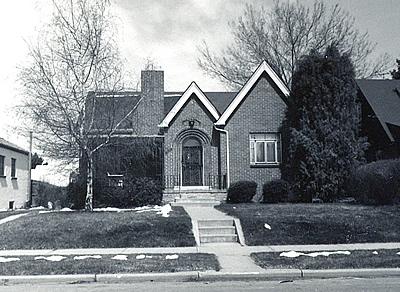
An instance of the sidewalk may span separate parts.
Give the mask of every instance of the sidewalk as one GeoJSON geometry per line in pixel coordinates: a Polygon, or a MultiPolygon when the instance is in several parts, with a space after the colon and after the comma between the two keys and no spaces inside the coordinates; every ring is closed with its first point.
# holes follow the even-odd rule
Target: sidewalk
{"type": "MultiPolygon", "coordinates": [[[[250,255],[257,252],[280,252],[293,250],[300,252],[314,251],[361,250],[400,249],[400,242],[393,243],[369,243],[343,244],[289,245],[255,246],[248,246],[237,243],[209,243],[198,246],[186,247],[129,248],[103,248],[72,249],[14,250],[0,250],[0,257],[34,256],[69,255],[107,255],[158,254],[208,253],[216,255],[221,267],[221,271],[162,273],[134,274],[88,275],[22,276],[0,276],[0,283],[41,282],[71,281],[71,279],[78,281],[85,279],[89,281],[115,282],[152,281],[201,281],[239,280],[260,279],[266,280],[279,279],[324,278],[351,276],[363,277],[384,276],[400,276],[400,269],[354,269],[328,270],[272,269],[266,270],[255,264],[250,255]]],[[[208,219],[220,219],[233,218],[211,207],[184,207],[193,221],[208,219]]]]}
{"type": "MultiPolygon", "coordinates": [[[[187,247],[171,247],[149,248],[110,248],[102,249],[96,248],[82,249],[30,250],[0,250],[0,256],[39,256],[62,255],[109,255],[123,254],[127,255],[132,254],[171,254],[194,253],[207,253],[216,255],[221,267],[221,271],[216,273],[263,273],[266,271],[254,263],[250,257],[251,253],[262,252],[280,252],[293,250],[298,252],[313,251],[355,250],[400,249],[400,242],[398,243],[371,243],[320,245],[285,245],[263,246],[248,246],[237,243],[207,243],[199,246],[187,247]]],[[[192,219],[194,236],[198,238],[197,221],[211,219],[215,220],[222,219],[235,219],[212,207],[208,207],[184,206],[186,211],[192,219]]]]}
{"type": "Polygon", "coordinates": [[[360,243],[356,244],[318,245],[283,245],[261,246],[241,246],[240,244],[228,243],[208,244],[198,247],[168,247],[146,248],[97,248],[75,249],[56,249],[52,250],[48,249],[24,250],[0,250],[0,256],[32,256],[67,255],[84,255],[97,254],[104,255],[108,254],[112,255],[117,254],[143,254],[158,253],[162,254],[179,253],[204,253],[241,255],[245,255],[256,252],[277,252],[294,250],[297,251],[318,251],[323,250],[327,251],[342,250],[358,250],[393,249],[400,249],[400,242],[396,243],[360,243]]]}
{"type": "Polygon", "coordinates": [[[209,253],[217,255],[221,267],[221,271],[211,271],[199,272],[195,271],[168,273],[109,274],[71,275],[11,276],[0,276],[0,284],[43,283],[71,283],[80,281],[110,283],[121,283],[151,281],[163,282],[168,281],[180,282],[185,281],[235,281],[258,280],[287,280],[350,277],[384,277],[389,276],[400,277],[400,268],[378,269],[338,269],[316,270],[286,269],[264,269],[256,265],[250,257],[252,252],[275,252],[295,250],[300,251],[359,250],[364,249],[400,249],[400,242],[398,243],[373,243],[357,244],[323,245],[249,246],[241,246],[240,244],[232,243],[209,244],[198,247],[144,248],[72,249],[44,250],[0,250],[0,256],[4,257],[11,256],[25,256],[74,255],[139,254],[152,254],[156,253],[167,254],[198,253],[209,253]]]}

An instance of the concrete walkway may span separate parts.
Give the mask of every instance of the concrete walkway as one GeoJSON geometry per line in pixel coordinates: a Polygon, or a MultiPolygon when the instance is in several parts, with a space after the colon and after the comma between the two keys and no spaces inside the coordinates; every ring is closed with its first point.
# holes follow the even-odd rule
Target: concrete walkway
{"type": "Polygon", "coordinates": [[[223,219],[234,219],[234,218],[212,207],[202,207],[184,206],[185,211],[188,213],[192,220],[205,220],[210,219],[214,220],[223,219]]]}
{"type": "Polygon", "coordinates": [[[242,272],[251,273],[259,273],[263,271],[263,269],[254,263],[254,262],[250,257],[250,251],[245,247],[247,246],[242,246],[238,243],[214,243],[212,244],[206,244],[198,247],[200,253],[206,253],[215,254],[217,257],[221,267],[221,272],[244,273],[242,272]]]}
{"type": "MultiPolygon", "coordinates": [[[[198,246],[198,251],[202,253],[210,253],[216,255],[221,267],[221,272],[244,273],[242,272],[253,273],[258,273],[263,271],[263,269],[255,264],[253,260],[249,256],[251,254],[238,243],[209,243],[198,246]]],[[[189,207],[184,206],[184,208],[191,218],[193,223],[193,232],[196,237],[197,229],[197,225],[195,222],[199,220],[209,220],[230,219],[235,220],[235,218],[227,215],[224,213],[212,207],[189,207]]]]}
{"type": "Polygon", "coordinates": [[[23,213],[21,214],[11,215],[2,219],[0,219],[0,225],[8,222],[13,221],[21,217],[28,215],[28,213],[23,213]]]}

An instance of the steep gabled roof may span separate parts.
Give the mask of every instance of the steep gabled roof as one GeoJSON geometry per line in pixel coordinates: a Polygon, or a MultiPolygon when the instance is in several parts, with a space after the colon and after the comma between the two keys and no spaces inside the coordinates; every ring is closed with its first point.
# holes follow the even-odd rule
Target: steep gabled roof
{"type": "Polygon", "coordinates": [[[196,95],[199,100],[205,107],[209,112],[214,119],[217,121],[220,115],[215,107],[201,90],[195,82],[192,82],[172,108],[168,113],[158,127],[168,127],[170,123],[174,118],[180,111],[192,95],[196,95]]]}
{"type": "MultiPolygon", "coordinates": [[[[237,92],[203,92],[206,96],[215,107],[220,114],[223,113],[235,96],[236,96],[237,92]]],[[[165,92],[164,95],[164,110],[166,116],[169,112],[180,98],[182,96],[183,92],[165,92]]]]}
{"type": "Polygon", "coordinates": [[[0,137],[0,147],[6,148],[20,153],[28,155],[29,153],[28,151],[6,140],[0,137]]]}
{"type": "Polygon", "coordinates": [[[400,80],[373,80],[362,79],[358,80],[355,80],[363,96],[371,107],[386,133],[391,142],[395,140],[391,131],[389,125],[400,127],[400,80]]]}
{"type": "Polygon", "coordinates": [[[230,117],[235,111],[241,103],[248,93],[260,78],[263,73],[266,73],[271,79],[284,96],[289,96],[289,91],[287,87],[281,79],[269,65],[266,61],[263,61],[250,78],[238,93],[234,99],[223,113],[219,119],[215,124],[219,126],[224,126],[227,122],[230,117]]]}
{"type": "MultiPolygon", "coordinates": [[[[94,116],[92,129],[111,129],[115,124],[124,119],[129,112],[136,106],[140,99],[142,93],[133,91],[121,91],[119,92],[105,92],[89,93],[91,94],[86,105],[87,117],[91,117],[91,111],[94,105],[94,116]]],[[[125,119],[119,128],[132,128],[129,124],[129,119],[125,119]]]]}

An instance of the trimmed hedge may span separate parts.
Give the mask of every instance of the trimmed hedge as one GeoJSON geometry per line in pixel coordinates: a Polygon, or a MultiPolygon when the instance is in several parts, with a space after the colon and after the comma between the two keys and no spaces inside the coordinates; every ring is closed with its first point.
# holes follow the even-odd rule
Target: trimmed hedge
{"type": "Polygon", "coordinates": [[[228,189],[227,196],[227,203],[247,203],[251,202],[256,193],[257,187],[257,183],[253,181],[239,181],[232,184],[231,185],[228,189]]]}
{"type": "Polygon", "coordinates": [[[39,181],[32,181],[32,192],[33,206],[39,206],[48,207],[48,201],[52,203],[54,207],[58,207],[60,208],[69,206],[68,205],[67,191],[66,187],[62,187],[39,181]]]}
{"type": "Polygon", "coordinates": [[[124,187],[113,187],[102,184],[97,186],[94,193],[94,207],[108,207],[129,208],[150,205],[160,205],[162,201],[162,188],[160,182],[150,177],[139,177],[135,178],[127,178],[124,182],[124,187]]]}
{"type": "Polygon", "coordinates": [[[290,190],[290,186],[288,182],[284,180],[280,179],[276,179],[278,180],[273,180],[264,184],[263,187],[263,203],[273,203],[288,202],[289,200],[290,190]]]}
{"type": "Polygon", "coordinates": [[[357,202],[365,204],[370,204],[379,205],[400,203],[400,159],[393,160],[382,160],[374,162],[358,167],[352,174],[347,187],[350,195],[354,197],[357,202]]]}
{"type": "Polygon", "coordinates": [[[76,181],[72,182],[71,181],[67,187],[67,201],[69,205],[70,208],[79,210],[80,209],[84,209],[85,205],[85,199],[86,195],[87,187],[86,181],[81,177],[79,177],[76,181]]]}

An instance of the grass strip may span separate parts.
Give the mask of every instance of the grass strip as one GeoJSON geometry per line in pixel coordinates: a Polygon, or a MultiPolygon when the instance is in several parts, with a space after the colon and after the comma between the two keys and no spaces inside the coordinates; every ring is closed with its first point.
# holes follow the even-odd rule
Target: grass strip
{"type": "Polygon", "coordinates": [[[77,274],[93,274],[116,273],[150,273],[155,272],[159,273],[166,272],[196,271],[219,270],[219,264],[215,255],[202,253],[194,254],[179,254],[179,259],[167,260],[165,254],[145,254],[148,256],[143,259],[136,259],[136,255],[128,255],[128,260],[118,260],[112,259],[113,255],[105,255],[100,259],[93,259],[91,258],[78,260],[74,260],[72,255],[58,262],[53,262],[45,260],[36,260],[32,257],[28,256],[20,257],[20,261],[4,263],[0,263],[0,275],[10,276],[13,275],[54,275],[77,274]]]}
{"type": "Polygon", "coordinates": [[[278,253],[273,252],[253,253],[251,255],[256,264],[266,269],[288,269],[292,268],[303,269],[347,269],[370,268],[400,268],[400,255],[395,254],[400,251],[398,250],[388,249],[390,250],[377,250],[377,255],[373,253],[375,250],[359,250],[351,251],[350,255],[331,255],[327,257],[323,256],[312,257],[306,256],[301,256],[294,258],[283,257],[278,253]]]}

